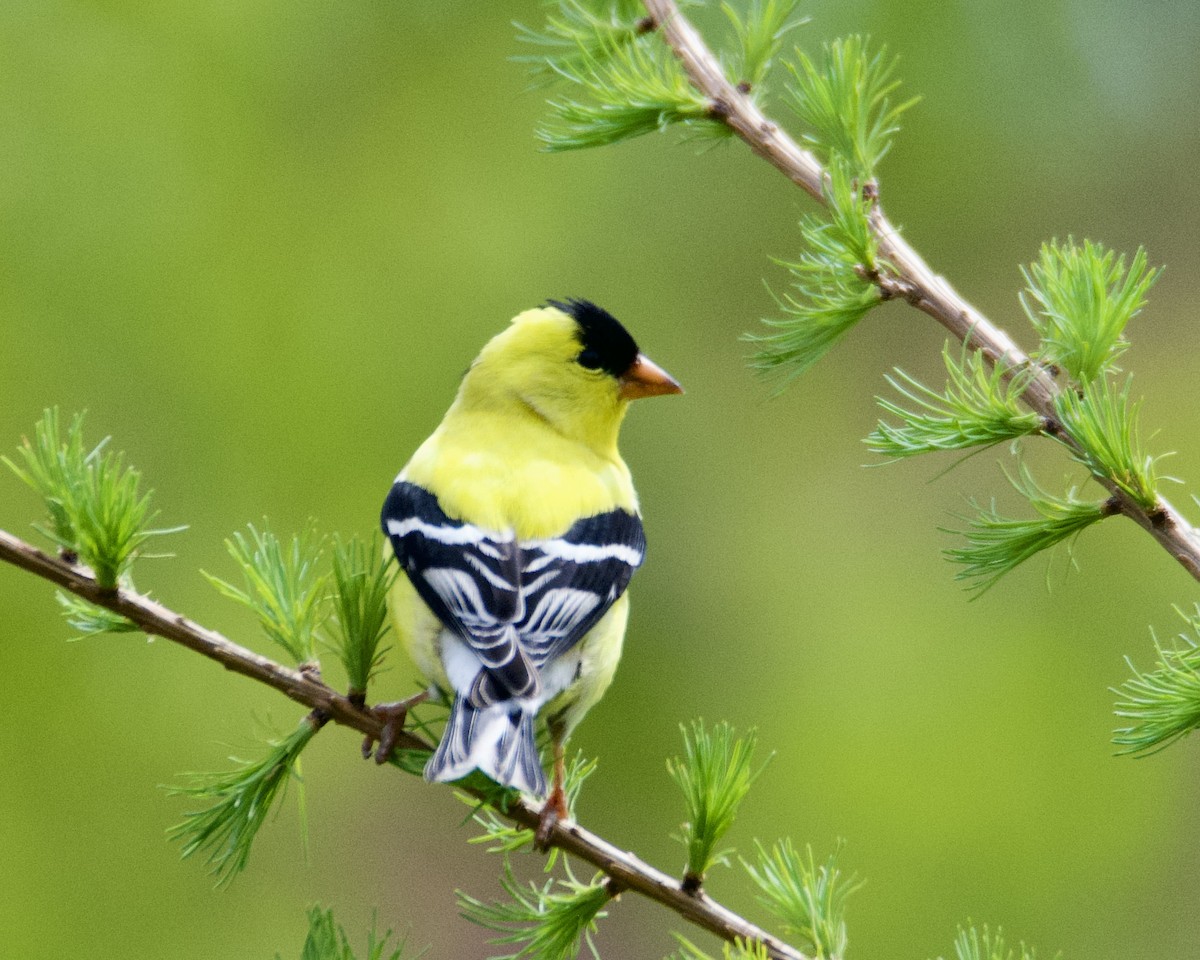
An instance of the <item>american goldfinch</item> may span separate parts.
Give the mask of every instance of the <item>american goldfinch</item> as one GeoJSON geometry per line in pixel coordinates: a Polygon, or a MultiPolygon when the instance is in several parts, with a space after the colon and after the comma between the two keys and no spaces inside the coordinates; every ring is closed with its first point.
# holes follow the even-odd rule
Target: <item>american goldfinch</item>
{"type": "Polygon", "coordinates": [[[563,787],[563,744],[573,728],[610,685],[620,655],[629,611],[626,587],[643,560],[645,543],[634,486],[617,447],[619,429],[631,399],[683,392],[675,379],[640,353],[634,339],[613,316],[588,301],[570,299],[523,312],[487,344],[470,367],[445,418],[398,475],[384,503],[381,521],[402,569],[389,598],[395,629],[420,671],[452,704],[444,734],[423,772],[428,781],[454,781],[477,769],[498,783],[545,798],[548,788],[535,740],[536,720],[547,724],[554,750],[554,784],[542,814],[544,832],[567,813],[563,787]]]}

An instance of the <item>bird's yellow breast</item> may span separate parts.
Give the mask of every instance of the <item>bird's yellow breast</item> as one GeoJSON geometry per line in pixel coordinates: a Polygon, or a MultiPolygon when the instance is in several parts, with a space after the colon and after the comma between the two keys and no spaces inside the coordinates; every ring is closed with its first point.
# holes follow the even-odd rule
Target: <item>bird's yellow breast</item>
{"type": "Polygon", "coordinates": [[[520,541],[560,536],[581,518],[620,508],[636,513],[637,501],[628,468],[614,448],[606,453],[597,452],[548,428],[533,412],[516,418],[510,411],[501,416],[484,411],[462,411],[446,420],[419,448],[399,478],[436,492],[441,509],[450,517],[494,531],[513,531],[520,541]]]}

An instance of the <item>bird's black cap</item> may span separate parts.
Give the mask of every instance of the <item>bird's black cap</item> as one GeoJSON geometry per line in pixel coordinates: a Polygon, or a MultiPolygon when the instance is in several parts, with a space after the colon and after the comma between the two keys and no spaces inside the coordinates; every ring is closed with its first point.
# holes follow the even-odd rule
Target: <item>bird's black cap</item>
{"type": "Polygon", "coordinates": [[[574,319],[579,329],[579,338],[582,348],[577,362],[588,369],[602,369],[616,377],[620,377],[630,369],[639,354],[639,349],[633,338],[619,321],[605,310],[586,300],[571,298],[565,301],[549,300],[547,304],[564,312],[574,319]]]}

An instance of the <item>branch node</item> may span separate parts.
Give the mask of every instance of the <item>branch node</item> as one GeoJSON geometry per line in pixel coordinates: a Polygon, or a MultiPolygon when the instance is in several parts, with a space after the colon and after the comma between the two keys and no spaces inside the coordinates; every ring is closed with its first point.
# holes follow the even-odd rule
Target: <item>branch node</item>
{"type": "Polygon", "coordinates": [[[320,730],[331,718],[330,712],[323,708],[317,707],[312,709],[306,717],[306,721],[313,726],[314,730],[320,730]]]}
{"type": "Polygon", "coordinates": [[[635,30],[637,35],[641,36],[655,31],[659,25],[655,17],[648,15],[639,19],[635,25],[635,30]]]}
{"type": "Polygon", "coordinates": [[[1122,501],[1118,495],[1114,494],[1103,502],[1100,509],[1103,517],[1113,516],[1124,512],[1122,501]]]}
{"type": "Polygon", "coordinates": [[[616,878],[612,876],[608,876],[603,882],[603,887],[610,898],[615,900],[624,892],[629,888],[616,878]]]}
{"type": "Polygon", "coordinates": [[[854,270],[860,277],[876,286],[882,300],[887,301],[895,299],[902,300],[914,306],[918,306],[922,299],[922,294],[918,286],[908,279],[892,274],[886,274],[874,268],[868,268],[858,264],[854,270]]]}
{"type": "Polygon", "coordinates": [[[1064,431],[1062,425],[1057,419],[1044,415],[1041,419],[1041,432],[1050,438],[1061,439],[1064,435],[1064,431]]]}
{"type": "Polygon", "coordinates": [[[703,877],[689,871],[684,877],[681,884],[681,891],[689,896],[696,897],[702,892],[703,877]]]}
{"type": "Polygon", "coordinates": [[[720,98],[712,98],[708,104],[707,113],[710,118],[722,122],[726,122],[730,116],[731,112],[729,104],[724,100],[720,98]]]}

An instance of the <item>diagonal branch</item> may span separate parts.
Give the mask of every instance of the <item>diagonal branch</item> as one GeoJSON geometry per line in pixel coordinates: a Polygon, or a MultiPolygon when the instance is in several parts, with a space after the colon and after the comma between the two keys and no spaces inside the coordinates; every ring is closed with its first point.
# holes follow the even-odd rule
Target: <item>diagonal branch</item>
{"type": "MultiPolygon", "coordinates": [[[[694,26],[683,16],[674,0],[644,0],[644,5],[695,87],[711,102],[711,115],[721,120],[755,152],[821,203],[825,203],[825,185],[829,177],[817,158],[794,141],[743,92],[728,80],[721,66],[694,26]]],[[[885,299],[902,299],[932,317],[969,348],[979,350],[992,364],[1001,363],[1010,374],[1030,369],[1035,362],[1001,329],[961,296],[944,278],[934,272],[888,220],[876,196],[870,219],[871,227],[878,239],[881,258],[889,264],[892,272],[871,277],[885,299]]],[[[1200,533],[1161,495],[1150,510],[1138,504],[1109,477],[1092,474],[1111,494],[1116,508],[1143,528],[1196,579],[1200,581],[1200,533]]],[[[1024,386],[1021,399],[1048,424],[1047,431],[1079,453],[1081,449],[1062,431],[1055,401],[1060,389],[1049,372],[1041,368],[1024,386]]]]}
{"type": "MultiPolygon", "coordinates": [[[[288,668],[241,646],[146,597],[126,591],[101,588],[87,570],[51,556],[5,531],[0,529],[0,560],[25,570],[135,623],[144,632],[176,642],[217,662],[229,670],[265,684],[333,721],[378,740],[383,730],[383,722],[371,709],[359,706],[321,681],[315,672],[288,668]]],[[[687,921],[730,942],[737,940],[762,942],[772,960],[809,960],[806,956],[707,896],[703,891],[688,893],[679,881],[569,820],[555,824],[548,844],[592,865],[608,877],[607,887],[614,898],[624,891],[636,892],[666,907],[687,921]]],[[[496,812],[524,828],[538,829],[541,809],[521,797],[496,812]]],[[[406,731],[397,738],[396,745],[403,748],[432,749],[429,743],[406,731]]],[[[483,793],[474,793],[480,800],[487,800],[483,793]]]]}

